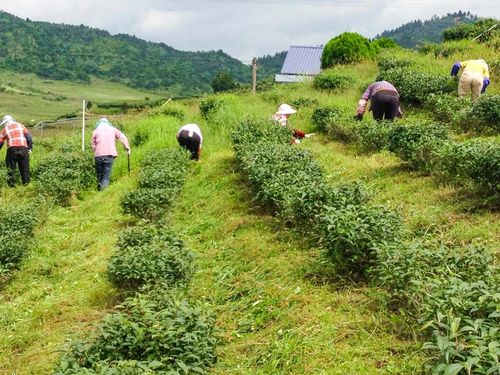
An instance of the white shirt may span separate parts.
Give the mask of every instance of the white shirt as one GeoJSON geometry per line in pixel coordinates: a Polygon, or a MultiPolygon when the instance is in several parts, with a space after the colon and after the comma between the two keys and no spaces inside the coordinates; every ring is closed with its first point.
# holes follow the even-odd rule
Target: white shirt
{"type": "Polygon", "coordinates": [[[187,124],[183,126],[182,126],[177,133],[177,137],[181,131],[188,131],[189,133],[190,138],[194,132],[196,134],[200,137],[200,148],[201,146],[203,141],[203,137],[200,129],[198,125],[196,124],[187,124]]]}

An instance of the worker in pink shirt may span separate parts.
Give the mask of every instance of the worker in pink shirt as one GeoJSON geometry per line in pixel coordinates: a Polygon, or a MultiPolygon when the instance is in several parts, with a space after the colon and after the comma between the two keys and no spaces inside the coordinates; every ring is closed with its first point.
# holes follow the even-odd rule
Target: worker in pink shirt
{"type": "Polygon", "coordinates": [[[127,137],[110,123],[106,118],[101,118],[96,124],[92,136],[92,148],[94,152],[95,166],[98,190],[102,190],[109,185],[112,168],[113,163],[118,154],[115,143],[116,139],[120,140],[126,150],[128,155],[130,155],[130,147],[127,137]]]}

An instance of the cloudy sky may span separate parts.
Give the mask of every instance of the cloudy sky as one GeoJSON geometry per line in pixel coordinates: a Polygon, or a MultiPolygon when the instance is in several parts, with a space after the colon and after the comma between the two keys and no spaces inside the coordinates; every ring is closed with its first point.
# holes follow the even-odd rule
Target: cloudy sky
{"type": "Polygon", "coordinates": [[[427,20],[434,15],[440,16],[460,10],[468,11],[479,16],[500,18],[500,0],[331,0],[251,0],[247,1],[215,0],[10,0],[0,0],[0,9],[23,18],[67,24],[82,24],[106,30],[113,34],[127,33],[149,41],[163,42],[177,49],[195,51],[220,49],[245,62],[249,62],[251,58],[286,50],[289,45],[313,45],[324,44],[331,38],[345,31],[354,31],[371,38],[387,29],[392,29],[415,19],[427,20]]]}

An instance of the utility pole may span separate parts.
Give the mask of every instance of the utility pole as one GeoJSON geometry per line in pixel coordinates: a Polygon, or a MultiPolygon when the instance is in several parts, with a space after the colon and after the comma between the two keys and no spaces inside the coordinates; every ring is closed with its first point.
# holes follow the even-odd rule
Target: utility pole
{"type": "Polygon", "coordinates": [[[87,100],[83,99],[82,108],[82,151],[85,151],[85,115],[86,105],[86,101],[87,100]]]}
{"type": "Polygon", "coordinates": [[[257,58],[254,57],[252,60],[252,93],[255,94],[256,92],[257,74],[257,58]]]}

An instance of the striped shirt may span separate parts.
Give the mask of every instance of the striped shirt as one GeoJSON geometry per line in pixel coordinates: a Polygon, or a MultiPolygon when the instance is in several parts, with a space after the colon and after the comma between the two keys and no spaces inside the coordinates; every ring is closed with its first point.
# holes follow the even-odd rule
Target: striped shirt
{"type": "Polygon", "coordinates": [[[362,96],[361,99],[366,100],[368,100],[372,98],[374,94],[381,90],[388,91],[392,91],[398,93],[396,89],[393,85],[386,81],[381,81],[373,83],[369,86],[368,87],[362,96]]]}
{"type": "Polygon", "coordinates": [[[0,143],[3,143],[7,138],[7,143],[8,147],[12,147],[21,146],[28,147],[28,142],[26,136],[28,132],[27,128],[23,125],[15,122],[11,122],[5,126],[0,133],[0,143]]]}

